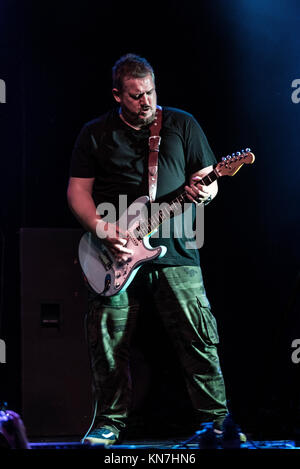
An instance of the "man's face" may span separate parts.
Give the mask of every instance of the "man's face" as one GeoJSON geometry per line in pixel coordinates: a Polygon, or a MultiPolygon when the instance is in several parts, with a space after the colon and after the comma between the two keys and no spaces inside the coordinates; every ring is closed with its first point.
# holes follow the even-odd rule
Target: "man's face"
{"type": "Polygon", "coordinates": [[[130,124],[136,127],[140,128],[150,124],[154,120],[156,111],[157,97],[154,83],[151,74],[150,74],[142,78],[125,77],[123,81],[123,86],[122,91],[115,90],[114,88],[113,93],[116,100],[120,105],[122,114],[125,120],[130,124]]]}

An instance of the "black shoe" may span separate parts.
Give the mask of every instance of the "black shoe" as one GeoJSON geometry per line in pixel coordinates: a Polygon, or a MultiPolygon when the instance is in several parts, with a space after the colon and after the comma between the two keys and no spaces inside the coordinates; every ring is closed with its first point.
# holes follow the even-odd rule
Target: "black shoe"
{"type": "Polygon", "coordinates": [[[213,427],[213,422],[206,422],[208,423],[203,423],[201,426],[201,431],[197,432],[199,436],[198,439],[198,443],[199,449],[217,449],[220,447],[219,444],[219,440],[218,436],[213,427]]]}
{"type": "Polygon", "coordinates": [[[246,435],[241,432],[239,428],[234,422],[231,416],[227,415],[223,423],[222,432],[218,437],[222,448],[227,449],[240,448],[242,443],[247,441],[246,435]]]}
{"type": "Polygon", "coordinates": [[[110,446],[116,443],[118,439],[114,432],[113,433],[110,429],[104,428],[95,428],[95,429],[88,433],[88,434],[82,441],[82,443],[92,445],[90,446],[97,445],[101,445],[110,446]]]}

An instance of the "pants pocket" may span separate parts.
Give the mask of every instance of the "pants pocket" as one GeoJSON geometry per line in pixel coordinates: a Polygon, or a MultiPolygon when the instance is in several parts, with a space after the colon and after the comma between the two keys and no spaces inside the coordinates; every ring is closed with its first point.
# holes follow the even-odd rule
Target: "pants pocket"
{"type": "Polygon", "coordinates": [[[219,343],[219,337],[216,319],[211,311],[210,305],[206,297],[202,298],[197,297],[198,304],[200,316],[200,326],[202,330],[199,332],[205,341],[209,345],[215,345],[219,343]]]}

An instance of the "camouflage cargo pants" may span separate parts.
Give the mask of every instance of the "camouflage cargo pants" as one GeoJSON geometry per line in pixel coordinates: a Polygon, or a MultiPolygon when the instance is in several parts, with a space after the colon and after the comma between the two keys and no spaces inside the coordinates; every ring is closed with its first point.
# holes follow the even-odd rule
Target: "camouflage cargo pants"
{"type": "Polygon", "coordinates": [[[86,326],[93,380],[93,388],[95,399],[97,424],[108,428],[117,434],[125,427],[131,404],[131,380],[129,366],[130,344],[142,298],[151,297],[178,353],[186,383],[193,407],[199,416],[199,421],[214,421],[216,428],[220,427],[228,412],[226,402],[224,382],[221,370],[216,346],[219,342],[216,321],[210,309],[210,305],[205,291],[200,267],[188,266],[171,267],[153,266],[144,266],[138,273],[127,291],[112,297],[103,297],[90,295],[86,326]]]}

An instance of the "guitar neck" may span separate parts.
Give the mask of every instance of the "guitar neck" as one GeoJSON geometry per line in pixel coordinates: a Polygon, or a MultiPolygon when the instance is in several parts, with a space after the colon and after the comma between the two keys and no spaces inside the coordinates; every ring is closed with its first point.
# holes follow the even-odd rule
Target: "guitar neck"
{"type": "MultiPolygon", "coordinates": [[[[207,186],[214,182],[218,177],[227,175],[231,176],[235,175],[240,168],[245,164],[252,164],[256,158],[249,148],[245,148],[247,149],[222,158],[222,160],[218,164],[214,165],[213,170],[202,178],[196,182],[195,186],[199,185],[203,185],[207,186]]],[[[187,192],[185,191],[177,197],[170,203],[160,204],[159,210],[146,221],[141,223],[137,230],[136,228],[138,237],[144,237],[151,234],[155,230],[166,220],[180,214],[185,209],[184,204],[190,201],[187,196],[187,192]]]]}
{"type": "MultiPolygon", "coordinates": [[[[191,203],[187,196],[187,191],[184,191],[169,203],[161,203],[160,210],[148,218],[148,220],[140,224],[139,229],[139,235],[143,237],[147,236],[159,227],[164,221],[182,213],[185,203],[191,203]]],[[[202,185],[208,186],[209,185],[216,180],[219,176],[214,169],[212,171],[196,182],[195,186],[202,185]]]]}

